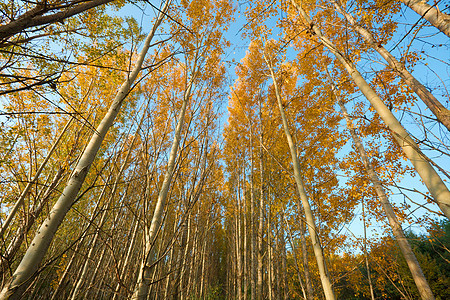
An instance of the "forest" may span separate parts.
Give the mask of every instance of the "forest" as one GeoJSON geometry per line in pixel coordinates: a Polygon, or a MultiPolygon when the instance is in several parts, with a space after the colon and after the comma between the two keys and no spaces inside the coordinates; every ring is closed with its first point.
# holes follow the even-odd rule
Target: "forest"
{"type": "Polygon", "coordinates": [[[205,299],[326,299],[450,299],[450,2],[443,0],[131,0],[0,0],[0,299],[180,299],[184,300],[205,299]]]}

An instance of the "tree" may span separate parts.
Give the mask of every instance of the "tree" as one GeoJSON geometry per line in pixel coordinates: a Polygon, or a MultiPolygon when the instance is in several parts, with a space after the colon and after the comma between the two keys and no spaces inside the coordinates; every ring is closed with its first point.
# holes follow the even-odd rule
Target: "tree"
{"type": "MultiPolygon", "coordinates": [[[[132,72],[122,85],[117,94],[112,105],[100,124],[83,153],[68,183],[61,196],[55,204],[47,219],[41,226],[21,262],[15,271],[10,283],[3,288],[0,298],[5,299],[20,297],[29,280],[37,269],[45,254],[49,246],[56,231],[63,220],[65,215],[72,205],[85,179],[90,167],[105,136],[117,115],[124,100],[131,88],[141,69],[144,59],[157,28],[161,23],[165,14],[161,13],[155,23],[151,31],[146,39],[144,47],[140,54],[135,66],[132,72]]],[[[168,3],[167,3],[164,10],[168,9],[168,3]]]]}
{"type": "Polygon", "coordinates": [[[436,4],[432,6],[424,1],[412,0],[402,0],[400,1],[413,10],[428,21],[434,26],[440,30],[441,32],[450,37],[450,16],[440,11],[436,4]]]}

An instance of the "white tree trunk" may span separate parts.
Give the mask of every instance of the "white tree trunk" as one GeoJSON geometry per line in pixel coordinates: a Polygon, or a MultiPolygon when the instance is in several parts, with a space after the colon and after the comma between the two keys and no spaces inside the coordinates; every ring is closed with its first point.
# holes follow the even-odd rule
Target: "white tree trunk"
{"type": "Polygon", "coordinates": [[[320,30],[311,20],[302,7],[292,0],[293,5],[295,6],[310,27],[319,38],[323,45],[327,47],[332,52],[345,68],[356,84],[391,131],[397,142],[403,150],[405,154],[411,162],[430,192],[434,200],[438,205],[445,216],[450,219],[450,192],[442,180],[432,166],[424,157],[418,146],[392,113],[358,71],[352,62],[342,54],[339,51],[330,40],[323,35],[320,30]]]}
{"type": "Polygon", "coordinates": [[[400,223],[397,218],[378,177],[370,161],[359,137],[356,133],[351,120],[343,103],[334,91],[335,89],[334,85],[332,85],[334,94],[342,111],[347,123],[347,126],[351,134],[354,143],[359,153],[367,173],[379,198],[393,232],[394,236],[397,241],[410,270],[416,285],[423,300],[435,299],[434,298],[432,291],[412,250],[410,245],[405,236],[400,223]]]}
{"type": "MultiPolygon", "coordinates": [[[[322,286],[327,300],[334,300],[335,298],[330,279],[326,271],[325,260],[318,236],[317,235],[315,223],[312,211],[310,206],[308,197],[302,181],[301,174],[300,165],[297,154],[297,151],[291,135],[289,129],[282,102],[281,95],[271,63],[265,58],[268,67],[272,78],[279,109],[287,141],[290,149],[294,172],[294,176],[298,191],[302,204],[310,237],[318,267],[322,286]]],[[[302,210],[299,206],[299,212],[302,210]]]]}
{"type": "Polygon", "coordinates": [[[377,51],[389,64],[392,69],[399,74],[402,79],[422,100],[442,124],[450,131],[450,111],[441,104],[432,94],[428,89],[424,86],[405,68],[404,64],[400,63],[391,53],[380,44],[377,44],[375,39],[371,32],[359,25],[353,17],[343,9],[338,0],[331,0],[338,12],[343,15],[346,19],[371,47],[373,49],[377,51]]]}
{"type": "MultiPolygon", "coordinates": [[[[301,270],[296,253],[295,249],[291,230],[288,222],[284,214],[283,213],[283,217],[288,231],[288,235],[287,235],[292,251],[294,260],[296,267],[296,271],[300,286],[302,290],[303,298],[305,300],[312,300],[313,298],[312,296],[308,298],[301,276],[300,270],[301,270]]],[[[299,233],[302,234],[302,232],[299,233]]],[[[309,293],[312,294],[312,293],[313,292],[309,293]]]]}
{"type": "Polygon", "coordinates": [[[437,7],[431,6],[423,0],[399,0],[402,2],[428,21],[446,35],[450,38],[450,16],[446,14],[441,12],[437,7]]]}
{"type": "Polygon", "coordinates": [[[186,109],[191,93],[193,82],[195,79],[195,75],[193,75],[186,89],[181,109],[178,117],[178,121],[173,142],[172,145],[166,172],[164,178],[160,191],[151,223],[147,241],[146,240],[145,252],[142,264],[140,270],[136,289],[131,299],[146,299],[150,282],[150,259],[149,252],[152,244],[161,225],[163,212],[174,170],[179,145],[181,137],[181,132],[183,127],[186,109]]]}
{"type": "Polygon", "coordinates": [[[261,107],[262,109],[261,99],[261,95],[259,98],[259,121],[260,125],[259,144],[260,142],[259,151],[260,187],[260,193],[258,209],[258,230],[257,239],[258,243],[257,254],[257,299],[263,299],[263,276],[264,272],[263,259],[263,240],[264,230],[263,226],[264,212],[265,188],[264,177],[264,164],[263,141],[263,135],[262,114],[261,107]]]}
{"type": "Polygon", "coordinates": [[[242,256],[241,254],[242,250],[241,245],[241,208],[240,185],[240,176],[238,173],[237,180],[237,188],[236,192],[237,202],[235,208],[235,215],[236,213],[235,222],[235,228],[236,236],[235,241],[236,255],[237,275],[236,273],[237,281],[237,299],[242,299],[241,289],[242,291],[242,271],[241,260],[242,256]]]}
{"type": "MultiPolygon", "coordinates": [[[[66,186],[61,195],[53,207],[48,216],[37,231],[35,236],[16,270],[11,278],[10,282],[5,286],[0,294],[0,299],[18,299],[37,270],[39,265],[44,257],[57,230],[73,203],[95,158],[104,138],[119,112],[122,104],[129,92],[142,67],[146,55],[150,47],[151,41],[165,14],[160,13],[151,31],[146,38],[143,48],[140,53],[135,66],[129,77],[125,80],[117,94],[111,106],[94,133],[89,143],[85,149],[66,186]]],[[[170,1],[168,0],[165,5],[163,12],[167,11],[170,1]]]]}
{"type": "Polygon", "coordinates": [[[240,184],[244,187],[242,188],[243,200],[243,232],[243,300],[247,300],[247,294],[248,276],[249,272],[248,271],[247,257],[248,247],[247,234],[248,230],[247,225],[247,209],[246,188],[245,170],[243,167],[243,175],[242,184],[240,184]]]}
{"type": "MultiPolygon", "coordinates": [[[[252,140],[253,133],[251,133],[250,138],[250,159],[251,163],[250,178],[250,217],[251,237],[250,258],[251,268],[250,272],[251,288],[251,299],[256,299],[256,277],[257,269],[256,271],[257,266],[256,261],[256,242],[255,219],[255,214],[254,179],[254,175],[253,144],[252,140]]],[[[252,124],[249,125],[252,127],[252,124]]]]}

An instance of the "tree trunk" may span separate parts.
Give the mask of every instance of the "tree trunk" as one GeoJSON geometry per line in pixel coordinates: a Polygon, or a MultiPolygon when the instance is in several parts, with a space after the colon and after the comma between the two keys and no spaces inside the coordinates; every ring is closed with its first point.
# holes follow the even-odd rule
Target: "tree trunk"
{"type": "Polygon", "coordinates": [[[367,243],[366,228],[366,224],[364,199],[362,199],[362,215],[363,219],[364,241],[363,245],[364,249],[365,265],[366,263],[368,281],[369,283],[369,287],[371,296],[371,300],[375,300],[375,298],[373,286],[371,277],[370,266],[368,258],[367,243]]]}
{"type": "Polygon", "coordinates": [[[121,267],[119,273],[118,279],[119,281],[116,286],[114,294],[112,300],[116,300],[119,297],[120,293],[120,288],[125,278],[125,270],[127,269],[135,242],[139,225],[137,218],[135,218],[134,221],[134,226],[129,245],[124,259],[121,267]]]}
{"type": "Polygon", "coordinates": [[[450,131],[450,111],[441,104],[432,94],[428,89],[424,86],[405,68],[404,64],[400,63],[391,53],[380,44],[377,44],[374,37],[370,31],[360,26],[350,14],[344,11],[338,0],[331,0],[338,12],[343,15],[346,19],[371,47],[371,48],[375,50],[388,62],[390,66],[402,79],[421,99],[443,125],[450,131]]]}
{"type": "MultiPolygon", "coordinates": [[[[282,102],[281,95],[271,63],[264,57],[270,72],[274,86],[279,109],[287,141],[290,149],[294,172],[294,176],[302,204],[305,215],[309,233],[318,267],[322,286],[327,300],[334,300],[335,298],[330,279],[326,271],[325,260],[318,236],[317,235],[315,223],[312,211],[310,206],[308,197],[302,181],[300,166],[297,154],[297,151],[290,133],[282,102]]],[[[302,210],[299,206],[299,212],[302,210]]]]}
{"type": "MultiPolygon", "coordinates": [[[[294,261],[295,263],[297,276],[302,290],[303,298],[306,300],[313,300],[313,297],[308,297],[301,277],[300,271],[300,267],[294,246],[294,244],[291,230],[288,222],[284,214],[283,213],[283,217],[286,225],[287,226],[288,234],[287,236],[292,249],[294,261]]],[[[305,263],[304,264],[304,271],[308,270],[308,276],[304,276],[308,278],[309,278],[309,269],[305,263]]],[[[312,285],[311,287],[311,293],[307,293],[311,295],[313,294],[312,289],[312,285]]],[[[301,230],[300,234],[302,235],[303,233],[301,230]]],[[[304,241],[304,235],[303,237],[302,241],[303,239],[304,241]]]]}
{"type": "MultiPolygon", "coordinates": [[[[48,217],[42,224],[13,275],[9,283],[5,285],[0,295],[0,299],[18,299],[29,284],[44,257],[57,230],[73,203],[80,189],[101,145],[103,140],[113,123],[120,110],[121,105],[128,94],[134,81],[137,77],[140,71],[146,55],[150,47],[151,41],[165,14],[160,13],[151,31],[148,35],[132,72],[122,85],[108,111],[102,120],[84,151],[62,194],[57,201],[50,212],[48,217]]],[[[163,12],[167,11],[170,0],[166,4],[163,12]]]]}
{"type": "MultiPolygon", "coordinates": [[[[268,265],[267,270],[268,274],[267,278],[268,298],[270,300],[274,299],[273,298],[272,292],[274,291],[272,290],[273,284],[273,275],[274,273],[273,268],[274,268],[272,243],[271,228],[271,224],[270,220],[271,216],[270,202],[268,206],[269,208],[267,220],[267,267],[268,265]]],[[[269,199],[271,198],[270,195],[270,190],[269,193],[269,199]]]]}
{"type": "Polygon", "coordinates": [[[281,276],[282,288],[282,299],[287,300],[288,298],[288,290],[287,267],[286,249],[285,232],[283,224],[283,220],[280,216],[280,223],[279,223],[281,233],[279,236],[280,243],[281,249],[280,253],[281,259],[281,276]]]}
{"type": "Polygon", "coordinates": [[[199,299],[204,299],[205,284],[205,280],[206,274],[205,275],[206,263],[206,255],[207,257],[206,250],[207,241],[208,239],[207,230],[209,230],[209,218],[207,218],[205,229],[206,227],[206,229],[204,237],[204,240],[202,244],[201,255],[201,269],[200,286],[199,299]]]}
{"type": "Polygon", "coordinates": [[[394,137],[403,150],[405,154],[411,162],[430,192],[434,200],[438,205],[446,217],[450,220],[450,192],[442,180],[437,173],[426,159],[418,146],[388,108],[365,80],[350,60],[342,55],[327,37],[322,35],[320,30],[311,20],[301,6],[297,4],[292,0],[293,5],[295,6],[307,23],[319,38],[323,45],[327,47],[332,52],[345,68],[356,84],[391,131],[394,137]]]}
{"type": "MultiPolygon", "coordinates": [[[[109,210],[110,204],[112,201],[112,196],[108,201],[107,206],[106,204],[106,209],[104,209],[100,219],[99,223],[96,227],[95,234],[89,249],[88,254],[82,265],[81,270],[81,274],[77,278],[76,284],[72,292],[70,299],[73,300],[77,299],[81,288],[84,283],[88,273],[89,261],[91,263],[94,252],[96,244],[100,234],[101,229],[103,226],[106,219],[106,216],[109,210]]],[[[109,177],[103,188],[100,194],[98,201],[100,203],[105,193],[107,187],[109,183],[110,178],[109,177]]]]}
{"type": "MultiPolygon", "coordinates": [[[[194,74],[187,86],[179,116],[174,138],[172,145],[166,172],[165,173],[164,180],[159,194],[146,243],[144,256],[140,270],[136,289],[133,295],[132,299],[146,299],[150,282],[150,271],[151,267],[150,256],[150,250],[161,225],[164,208],[175,167],[175,163],[181,136],[181,132],[183,127],[185,114],[187,106],[191,93],[193,82],[195,79],[195,74],[194,74]]],[[[169,6],[167,2],[165,9],[169,6]]]]}
{"type": "Polygon", "coordinates": [[[256,257],[256,243],[255,220],[255,210],[254,187],[254,173],[253,154],[252,133],[250,136],[250,159],[251,163],[250,184],[250,215],[251,237],[251,245],[250,254],[251,270],[250,274],[251,280],[251,299],[256,299],[256,274],[257,270],[256,257]]]}
{"type": "Polygon", "coordinates": [[[42,25],[61,22],[70,17],[104,4],[114,1],[112,0],[94,0],[92,1],[79,1],[82,3],[77,5],[77,1],[75,1],[65,10],[51,14],[47,14],[51,9],[46,9],[47,5],[39,2],[36,7],[23,14],[16,19],[4,25],[0,26],[0,45],[5,44],[7,39],[20,32],[25,29],[42,25]]]}
{"type": "Polygon", "coordinates": [[[264,230],[263,226],[264,212],[265,186],[264,181],[264,158],[262,144],[263,146],[263,127],[262,120],[261,101],[261,97],[259,97],[259,117],[260,125],[259,144],[260,142],[259,151],[259,158],[260,180],[260,195],[259,199],[258,228],[258,236],[257,263],[258,263],[257,270],[257,292],[256,299],[263,299],[263,276],[264,272],[263,259],[263,238],[264,230]]]}
{"type": "MultiPolygon", "coordinates": [[[[385,212],[394,235],[404,256],[421,296],[423,300],[434,299],[434,296],[428,283],[406,237],[389,201],[378,177],[370,161],[359,137],[356,133],[346,109],[343,103],[335,92],[334,93],[340,107],[347,122],[347,126],[349,129],[354,143],[360,155],[367,173],[381,202],[382,207],[385,212]]],[[[332,85],[334,91],[335,87],[332,85]]]]}
{"type": "MultiPolygon", "coordinates": [[[[78,253],[83,243],[87,233],[87,227],[83,232],[83,233],[74,250],[68,264],[67,265],[59,281],[56,289],[53,293],[51,300],[55,300],[59,298],[59,295],[62,289],[66,286],[64,282],[66,279],[78,253]]],[[[91,223],[91,221],[88,226],[89,227],[91,223]]],[[[64,296],[64,298],[68,298],[66,297],[64,296]]],[[[63,298],[63,296],[60,297],[63,298]]]]}
{"type": "Polygon", "coordinates": [[[240,217],[241,213],[240,206],[241,208],[240,185],[240,176],[238,173],[237,181],[238,181],[236,194],[237,200],[237,201],[235,209],[236,213],[235,222],[235,230],[236,234],[235,245],[236,250],[237,280],[237,299],[242,299],[242,293],[241,295],[242,287],[242,281],[241,250],[241,238],[240,217]]]}
{"type": "Polygon", "coordinates": [[[247,300],[248,281],[248,277],[249,271],[248,273],[247,254],[248,250],[247,233],[248,232],[247,225],[247,206],[246,189],[246,185],[245,170],[244,168],[242,183],[243,189],[242,187],[243,199],[243,300],[247,300]]]}
{"type": "Polygon", "coordinates": [[[431,6],[424,1],[418,0],[399,0],[407,6],[424,18],[437,28],[443,33],[449,37],[450,37],[450,16],[446,14],[441,12],[437,7],[431,6]]]}

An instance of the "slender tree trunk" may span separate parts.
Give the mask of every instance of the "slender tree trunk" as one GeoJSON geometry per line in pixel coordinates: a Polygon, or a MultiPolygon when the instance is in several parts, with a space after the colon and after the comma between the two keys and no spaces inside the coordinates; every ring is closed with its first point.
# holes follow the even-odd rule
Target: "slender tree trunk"
{"type": "Polygon", "coordinates": [[[251,237],[251,251],[250,256],[251,266],[251,270],[250,274],[251,278],[251,300],[256,299],[256,274],[257,270],[256,257],[256,243],[255,220],[255,210],[254,187],[254,173],[253,154],[252,133],[250,139],[250,159],[251,163],[250,184],[250,215],[251,237]]]}
{"type": "MultiPolygon", "coordinates": [[[[0,299],[18,299],[29,284],[44,257],[57,230],[73,203],[80,189],[102,143],[104,138],[112,125],[116,117],[125,98],[128,94],[134,81],[137,77],[140,71],[146,55],[150,47],[151,41],[165,14],[160,13],[151,31],[147,37],[143,47],[133,70],[118,92],[111,106],[94,133],[89,143],[83,153],[62,194],[55,204],[50,212],[48,217],[42,224],[13,275],[9,283],[5,285],[0,295],[0,299]]],[[[163,12],[167,11],[170,0],[166,4],[163,12]]]]}
{"type": "MultiPolygon", "coordinates": [[[[193,243],[191,250],[191,256],[189,270],[187,281],[187,285],[186,292],[187,298],[191,297],[191,296],[195,295],[195,292],[191,292],[192,281],[196,280],[195,279],[195,271],[194,273],[195,265],[197,260],[198,246],[199,234],[198,225],[197,222],[194,226],[193,243]]],[[[197,216],[199,217],[199,211],[200,207],[198,206],[197,216]]]]}
{"type": "MultiPolygon", "coordinates": [[[[306,240],[305,235],[306,234],[304,228],[305,223],[303,219],[301,219],[300,222],[299,226],[300,230],[300,236],[302,251],[302,255],[303,267],[305,276],[305,280],[307,292],[307,299],[309,300],[313,300],[314,298],[314,291],[311,278],[309,266],[309,257],[307,248],[307,244],[306,240]]],[[[299,202],[298,205],[300,204],[299,202]]]]}
{"type": "Polygon", "coordinates": [[[66,124],[62,130],[60,134],[52,146],[44,160],[36,172],[32,180],[30,180],[20,195],[11,211],[10,211],[8,216],[4,223],[1,225],[0,234],[0,239],[2,238],[6,230],[13,219],[19,208],[28,194],[31,188],[37,181],[40,175],[41,174],[59,143],[72,122],[73,118],[71,118],[66,124]]]}
{"type": "Polygon", "coordinates": [[[247,235],[248,231],[247,226],[247,213],[248,215],[247,209],[246,186],[245,167],[243,170],[242,188],[243,198],[243,300],[247,300],[248,282],[248,273],[249,275],[248,269],[247,256],[248,248],[247,235]]]}
{"type": "Polygon", "coordinates": [[[84,230],[82,235],[76,246],[66,267],[58,283],[57,287],[52,296],[51,300],[55,300],[58,299],[59,295],[64,287],[67,285],[64,283],[75,260],[75,258],[83,243],[86,236],[87,230],[88,228],[84,230]]]}
{"type": "MultiPolygon", "coordinates": [[[[107,207],[104,210],[96,230],[87,256],[82,265],[81,270],[81,274],[77,278],[76,284],[72,292],[70,299],[74,300],[77,298],[82,286],[85,282],[85,280],[88,274],[88,270],[89,264],[92,260],[96,244],[100,234],[100,231],[103,226],[106,219],[106,216],[109,211],[110,204],[112,200],[112,196],[108,201],[107,207]]],[[[100,202],[104,195],[107,187],[109,183],[110,177],[105,184],[99,197],[98,202],[100,202]]]]}
{"type": "MultiPolygon", "coordinates": [[[[343,103],[335,92],[335,95],[339,105],[347,122],[347,126],[349,129],[354,143],[359,153],[367,173],[381,202],[382,207],[385,212],[394,235],[404,256],[421,296],[423,300],[434,299],[433,293],[412,250],[410,245],[405,236],[401,226],[387,197],[379,179],[370,161],[359,137],[356,133],[346,109],[343,103]]],[[[335,89],[333,84],[333,91],[335,89]]]]}
{"type": "MultiPolygon", "coordinates": [[[[308,300],[312,300],[313,298],[312,296],[308,298],[301,276],[300,269],[301,269],[298,260],[294,246],[292,234],[289,224],[284,214],[283,213],[283,217],[288,231],[288,239],[292,249],[294,260],[296,267],[296,271],[299,282],[302,290],[303,298],[303,299],[308,300]]],[[[307,267],[303,269],[306,273],[307,267]]],[[[311,296],[314,293],[311,291],[311,296]]],[[[308,278],[309,276],[309,269],[308,271],[308,278]]],[[[301,230],[301,235],[303,234],[301,230]]],[[[303,235],[303,239],[304,241],[304,237],[303,235]]],[[[311,289],[312,290],[312,286],[311,285],[311,289]]],[[[305,262],[304,265],[305,267],[305,262]]]]}
{"type": "MultiPolygon", "coordinates": [[[[272,64],[265,58],[268,67],[272,78],[279,109],[287,141],[290,149],[294,172],[294,176],[302,204],[305,215],[309,233],[317,263],[323,289],[327,300],[334,300],[335,298],[330,279],[326,271],[325,260],[318,236],[317,235],[315,223],[312,211],[310,206],[308,197],[302,181],[300,166],[297,154],[297,151],[290,133],[282,102],[280,90],[279,90],[272,64]]],[[[300,206],[298,211],[301,211],[300,206]]]]}
{"type": "Polygon", "coordinates": [[[418,0],[399,0],[407,6],[424,18],[437,28],[443,33],[449,37],[450,37],[450,16],[447,14],[441,12],[437,7],[431,6],[424,1],[418,0]]]}
{"type": "MultiPolygon", "coordinates": [[[[173,272],[172,270],[174,267],[172,266],[177,265],[174,263],[175,251],[175,247],[173,244],[170,250],[169,267],[169,268],[165,286],[164,297],[164,299],[169,299],[169,292],[171,288],[171,280],[173,272]]],[[[174,219],[173,230],[172,230],[174,235],[176,234],[177,228],[177,223],[178,215],[177,213],[174,219]]]]}
{"type": "Polygon", "coordinates": [[[338,0],[331,0],[338,12],[343,15],[346,19],[371,47],[371,48],[375,50],[388,62],[390,66],[402,79],[421,99],[443,125],[450,131],[450,111],[441,104],[432,94],[428,89],[424,86],[405,68],[404,64],[400,63],[392,54],[379,43],[377,43],[371,32],[358,24],[352,15],[344,11],[338,0]]]}
{"type": "Polygon", "coordinates": [[[287,274],[286,269],[287,271],[286,251],[286,247],[285,232],[282,218],[280,217],[279,225],[280,227],[281,234],[279,235],[279,239],[281,243],[280,255],[281,257],[281,271],[282,293],[282,299],[287,300],[288,298],[288,283],[287,274]]]}
{"type": "Polygon", "coordinates": [[[388,108],[383,102],[358,71],[352,62],[341,53],[339,51],[329,39],[322,35],[320,30],[311,20],[302,7],[292,0],[293,5],[295,6],[310,27],[319,38],[322,44],[328,48],[332,52],[345,68],[356,84],[391,131],[398,144],[399,144],[430,192],[434,200],[438,205],[446,217],[450,220],[450,192],[442,180],[429,162],[425,159],[423,154],[418,146],[388,108]]]}
{"type": "MultiPolygon", "coordinates": [[[[155,295],[157,295],[159,291],[154,292],[154,290],[157,286],[156,276],[162,272],[157,272],[163,268],[162,264],[156,264],[153,268],[153,272],[150,283],[148,295],[147,299],[155,299],[155,295]]],[[[163,251],[163,247],[164,243],[163,244],[164,237],[164,233],[167,233],[168,230],[164,230],[162,234],[161,235],[161,241],[160,241],[157,253],[157,258],[161,257],[163,251]]]]}
{"type": "MultiPolygon", "coordinates": [[[[271,215],[270,202],[268,206],[269,207],[268,211],[267,224],[267,264],[268,279],[267,277],[268,296],[269,300],[273,299],[272,291],[273,292],[272,288],[273,286],[273,272],[274,274],[273,267],[273,258],[272,239],[273,241],[271,234],[271,215]]],[[[269,193],[269,197],[267,198],[271,199],[270,195],[270,191],[269,193]]]]}
{"type": "MultiPolygon", "coordinates": [[[[105,295],[109,290],[100,287],[103,287],[103,283],[105,280],[106,275],[107,276],[108,272],[102,272],[100,278],[97,282],[98,282],[97,286],[101,288],[98,287],[95,292],[93,297],[89,299],[107,299],[111,298],[105,295]],[[101,294],[104,297],[100,297],[101,294]]],[[[105,269],[108,269],[108,265],[109,266],[113,256],[109,256],[105,259],[107,259],[106,263],[103,263],[103,259],[105,258],[106,247],[104,247],[98,259],[98,262],[97,267],[101,265],[105,266],[105,269]]],[[[90,286],[87,288],[89,289],[92,287],[90,286]]],[[[93,277],[94,279],[95,277],[95,273],[93,277]]]]}
{"type": "Polygon", "coordinates": [[[260,195],[259,199],[258,228],[258,238],[257,261],[258,265],[257,274],[257,299],[263,299],[263,275],[264,271],[263,260],[263,238],[264,230],[263,226],[264,212],[265,186],[264,179],[264,156],[262,147],[263,143],[263,126],[262,121],[261,100],[260,96],[259,103],[259,113],[260,129],[259,140],[260,144],[259,151],[259,158],[260,180],[260,195]]]}
{"type": "Polygon", "coordinates": [[[363,222],[364,240],[363,245],[364,249],[365,265],[366,263],[368,282],[369,282],[369,286],[371,297],[372,300],[375,300],[375,298],[373,286],[371,277],[370,266],[368,258],[367,244],[366,227],[365,208],[364,199],[362,199],[362,212],[363,222]]]}
{"type": "Polygon", "coordinates": [[[183,252],[182,259],[180,265],[180,282],[179,286],[180,292],[180,300],[184,300],[185,296],[184,277],[185,279],[188,258],[189,252],[189,246],[192,234],[191,233],[191,219],[189,207],[187,212],[188,213],[186,225],[186,242],[185,242],[183,247],[182,248],[183,252]]]}
{"type": "Polygon", "coordinates": [[[134,226],[133,230],[126,254],[123,261],[122,265],[120,269],[118,279],[119,281],[116,286],[114,294],[112,300],[117,300],[120,294],[121,281],[124,282],[125,276],[125,272],[128,267],[133,248],[134,248],[136,238],[139,225],[137,218],[135,218],[134,221],[134,226]]]}
{"type": "Polygon", "coordinates": [[[150,253],[151,245],[154,241],[161,225],[162,219],[162,214],[164,210],[165,204],[175,167],[175,163],[181,136],[181,131],[184,123],[184,119],[188,102],[190,97],[193,83],[195,76],[194,74],[189,83],[185,92],[181,110],[178,117],[178,123],[175,132],[175,134],[164,179],[158,198],[151,223],[145,249],[145,253],[140,270],[136,289],[132,298],[133,299],[146,299],[149,286],[151,264],[150,259],[150,253]]]}
{"type": "Polygon", "coordinates": [[[238,176],[237,180],[238,182],[236,194],[237,194],[237,203],[235,209],[236,213],[235,224],[236,237],[235,241],[236,254],[237,274],[237,299],[242,299],[242,281],[241,250],[241,236],[240,219],[241,211],[240,206],[241,208],[240,186],[240,176],[238,173],[238,176]]]}
{"type": "MultiPolygon", "coordinates": [[[[105,246],[104,246],[101,251],[97,258],[96,257],[97,262],[94,268],[93,273],[91,276],[91,278],[84,291],[82,291],[78,290],[79,295],[85,294],[82,296],[84,297],[78,297],[78,299],[99,299],[97,298],[93,298],[89,297],[88,293],[94,286],[94,282],[98,283],[97,284],[97,292],[103,290],[103,284],[102,286],[103,279],[107,274],[107,272],[102,273],[101,276],[101,280],[96,281],[97,278],[96,278],[101,266],[106,266],[105,269],[106,271],[108,268],[109,262],[106,264],[103,263],[104,259],[105,259],[107,247],[105,246]]],[[[112,256],[108,256],[108,261],[110,261],[112,256]]],[[[74,296],[76,291],[74,291],[72,295],[72,297],[74,296]]],[[[88,279],[87,275],[84,279],[88,279]]],[[[96,245],[92,245],[93,248],[96,245]]]]}
{"type": "Polygon", "coordinates": [[[208,239],[207,230],[209,230],[209,218],[207,218],[206,224],[205,228],[206,228],[204,239],[204,240],[202,244],[201,254],[202,252],[201,259],[201,271],[200,286],[200,290],[199,295],[200,299],[204,299],[205,283],[206,273],[205,275],[206,263],[206,255],[207,257],[206,251],[206,247],[208,239]]]}

